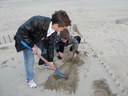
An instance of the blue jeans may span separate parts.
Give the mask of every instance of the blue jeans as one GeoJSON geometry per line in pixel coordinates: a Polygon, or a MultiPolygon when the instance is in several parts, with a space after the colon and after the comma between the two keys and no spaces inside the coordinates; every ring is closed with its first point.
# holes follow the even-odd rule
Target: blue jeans
{"type": "MultiPolygon", "coordinates": [[[[33,79],[34,77],[34,54],[32,53],[33,52],[28,49],[24,49],[26,50],[23,50],[24,61],[26,74],[26,80],[29,81],[33,79]]],[[[44,45],[40,44],[38,45],[37,45],[39,49],[42,49],[44,47],[42,46],[44,45]]],[[[46,53],[46,49],[45,51],[44,49],[42,53],[46,53]]]]}

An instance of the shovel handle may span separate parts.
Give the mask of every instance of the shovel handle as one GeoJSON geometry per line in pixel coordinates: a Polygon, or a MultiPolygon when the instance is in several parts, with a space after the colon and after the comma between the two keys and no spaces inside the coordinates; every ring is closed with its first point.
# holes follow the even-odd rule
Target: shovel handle
{"type": "MultiPolygon", "coordinates": [[[[25,42],[22,40],[21,39],[21,43],[27,48],[31,51],[33,51],[31,47],[25,42]]],[[[49,65],[47,60],[41,56],[42,55],[37,52],[37,54],[36,55],[45,62],[45,63],[49,65]]]]}
{"type": "MultiPolygon", "coordinates": [[[[60,71],[57,67],[56,69],[55,67],[54,72],[57,73],[60,77],[65,78],[65,77],[60,71]]],[[[41,59],[47,64],[49,65],[47,66],[50,66],[47,60],[41,56],[42,55],[37,52],[37,56],[41,59]]],[[[25,42],[22,40],[21,39],[21,43],[27,48],[31,51],[33,51],[31,47],[25,42]]]]}
{"type": "Polygon", "coordinates": [[[29,47],[27,43],[22,40],[21,39],[21,43],[27,48],[31,51],[33,51],[31,47],[30,46],[29,47]]]}

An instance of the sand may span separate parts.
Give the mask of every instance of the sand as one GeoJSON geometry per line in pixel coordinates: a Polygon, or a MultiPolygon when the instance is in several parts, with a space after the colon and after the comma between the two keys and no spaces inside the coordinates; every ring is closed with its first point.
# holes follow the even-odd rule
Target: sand
{"type": "Polygon", "coordinates": [[[78,71],[78,66],[80,66],[85,63],[84,58],[80,58],[80,57],[84,57],[84,55],[80,54],[76,57],[75,61],[72,60],[71,56],[71,52],[69,52],[69,48],[67,48],[68,50],[65,49],[65,55],[63,59],[64,60],[59,61],[61,60],[54,60],[54,63],[60,65],[58,64],[63,64],[59,67],[57,66],[62,73],[63,73],[66,78],[67,79],[59,77],[58,75],[54,73],[53,75],[49,76],[48,80],[45,82],[44,87],[46,89],[54,90],[55,89],[57,91],[62,91],[60,90],[65,91],[70,93],[68,94],[74,93],[76,92],[79,80],[78,71]]]}
{"type": "MultiPolygon", "coordinates": [[[[43,96],[41,95],[48,96],[64,96],[97,96],[97,94],[102,96],[114,96],[115,93],[118,96],[128,96],[128,73],[127,66],[128,58],[127,60],[128,54],[127,50],[128,48],[127,38],[128,38],[127,32],[128,30],[127,24],[128,26],[128,1],[126,0],[78,0],[80,1],[74,0],[66,0],[62,1],[58,0],[17,0],[19,1],[13,0],[0,0],[0,35],[0,80],[0,96],[43,96]],[[38,58],[35,55],[35,78],[34,78],[38,85],[37,89],[30,89],[27,85],[25,79],[25,74],[22,53],[17,53],[14,47],[13,35],[15,34],[18,27],[25,21],[29,18],[34,15],[39,15],[50,16],[55,11],[60,9],[66,10],[70,17],[71,17],[72,23],[77,25],[80,33],[82,34],[82,41],[79,48],[80,52],[78,59],[78,62],[73,63],[69,58],[59,61],[55,57],[55,62],[61,62],[57,64],[57,66],[66,74],[70,72],[68,80],[64,80],[61,78],[57,79],[51,76],[55,75],[53,71],[45,69],[37,65],[38,58]],[[103,84],[108,88],[103,88],[95,87],[95,81],[101,81],[101,82],[105,81],[103,84]],[[71,72],[68,71],[72,63],[71,72]],[[65,69],[68,72],[65,73],[65,69]],[[69,66],[65,64],[70,64],[69,66]]],[[[72,27],[71,32],[73,33],[72,27]]]]}

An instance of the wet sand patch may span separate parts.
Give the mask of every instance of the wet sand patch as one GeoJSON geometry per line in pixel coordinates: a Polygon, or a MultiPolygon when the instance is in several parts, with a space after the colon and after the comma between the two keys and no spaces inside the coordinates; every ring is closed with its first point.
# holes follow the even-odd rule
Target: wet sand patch
{"type": "Polygon", "coordinates": [[[101,80],[97,80],[93,81],[93,85],[94,91],[93,96],[116,96],[116,94],[113,94],[110,88],[109,89],[109,85],[107,83],[105,79],[99,79],[101,80]]]}
{"type": "Polygon", "coordinates": [[[73,60],[72,61],[71,56],[69,52],[64,52],[66,53],[64,59],[62,61],[58,60],[55,61],[55,63],[63,62],[63,65],[58,69],[69,79],[65,79],[60,77],[56,74],[54,73],[50,76],[49,76],[47,80],[44,84],[44,88],[47,89],[53,90],[66,92],[70,94],[73,93],[75,93],[77,89],[79,80],[78,72],[79,68],[78,70],[79,66],[80,66],[85,63],[84,61],[84,57],[86,57],[82,54],[79,54],[75,60],[73,60]]]}

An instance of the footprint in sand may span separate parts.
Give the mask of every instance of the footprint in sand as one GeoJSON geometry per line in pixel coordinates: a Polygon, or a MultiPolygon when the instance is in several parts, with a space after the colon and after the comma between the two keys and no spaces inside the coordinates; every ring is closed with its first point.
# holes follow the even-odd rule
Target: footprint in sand
{"type": "Polygon", "coordinates": [[[128,18],[120,18],[122,19],[118,19],[114,22],[117,24],[123,24],[128,25],[128,18]]]}
{"type": "Polygon", "coordinates": [[[98,55],[96,54],[93,55],[94,58],[98,58],[98,55]]]}
{"type": "Polygon", "coordinates": [[[7,67],[9,65],[6,64],[8,60],[4,60],[6,61],[1,62],[1,67],[4,68],[2,67],[7,67]]]}
{"type": "Polygon", "coordinates": [[[8,47],[1,47],[0,50],[4,50],[9,48],[8,47]]]}
{"type": "Polygon", "coordinates": [[[88,57],[88,53],[89,54],[87,51],[84,51],[84,55],[88,57]]]}

